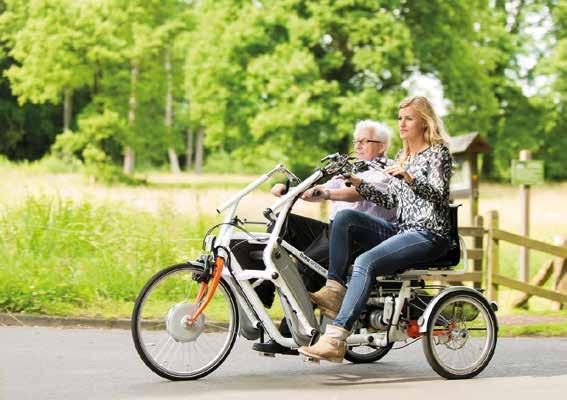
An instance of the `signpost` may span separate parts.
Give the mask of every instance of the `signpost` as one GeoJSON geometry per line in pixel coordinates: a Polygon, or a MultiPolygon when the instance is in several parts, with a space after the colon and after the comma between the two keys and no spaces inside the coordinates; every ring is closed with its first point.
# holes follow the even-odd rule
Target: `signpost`
{"type": "MultiPolygon", "coordinates": [[[[520,197],[522,213],[522,235],[529,236],[530,212],[530,187],[534,185],[540,185],[544,183],[544,162],[537,160],[531,160],[531,152],[528,150],[521,150],[519,156],[520,160],[512,160],[512,185],[520,185],[520,197]]],[[[529,282],[529,253],[527,248],[521,246],[520,251],[520,261],[519,280],[525,282],[529,282]]]]}
{"type": "Polygon", "coordinates": [[[526,160],[512,160],[512,184],[515,185],[531,186],[536,185],[540,185],[544,183],[544,162],[539,160],[532,160],[528,159],[526,160]]]}

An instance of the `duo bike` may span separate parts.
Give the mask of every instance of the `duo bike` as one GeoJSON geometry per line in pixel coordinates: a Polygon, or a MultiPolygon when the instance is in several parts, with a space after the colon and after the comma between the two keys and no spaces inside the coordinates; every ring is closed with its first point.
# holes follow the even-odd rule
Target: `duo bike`
{"type": "MultiPolygon", "coordinates": [[[[216,210],[225,216],[223,222],[214,226],[219,232],[214,236],[211,229],[204,239],[204,252],[197,260],[170,266],[155,274],[142,289],[136,301],[132,317],[132,334],[136,349],[144,363],[158,375],[171,380],[189,380],[202,378],[217,369],[229,355],[238,337],[250,340],[264,340],[267,335],[281,345],[292,349],[315,343],[329,320],[315,312],[298,269],[300,264],[325,277],[326,270],[283,239],[286,217],[303,192],[335,175],[355,173],[364,168],[381,168],[375,163],[354,162],[346,155],[334,154],[323,158],[321,167],[302,182],[281,164],[258,178],[216,210]],[[277,174],[284,174],[293,187],[263,212],[267,223],[273,224],[271,233],[250,231],[249,224],[238,217],[238,209],[242,199],[277,174]],[[291,339],[281,335],[255,290],[266,282],[272,282],[292,334],[291,339]],[[244,258],[237,248],[244,245],[250,250],[244,258]],[[263,264],[263,269],[250,269],[250,262],[263,264]]],[[[466,248],[457,231],[457,206],[450,205],[452,250],[444,258],[428,264],[400,266],[398,275],[378,277],[366,306],[347,341],[348,348],[345,360],[355,363],[370,363],[380,360],[398,343],[421,339],[427,361],[438,374],[448,379],[464,379],[476,376],[489,364],[496,347],[498,328],[495,303],[488,301],[479,290],[464,286],[429,285],[425,283],[441,276],[454,276],[456,281],[465,268],[457,269],[462,253],[466,267],[466,248]]]]}

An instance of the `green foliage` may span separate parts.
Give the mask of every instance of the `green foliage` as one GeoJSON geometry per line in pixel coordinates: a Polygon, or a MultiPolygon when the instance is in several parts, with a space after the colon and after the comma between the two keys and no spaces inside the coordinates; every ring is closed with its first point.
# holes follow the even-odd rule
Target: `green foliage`
{"type": "Polygon", "coordinates": [[[120,147],[120,140],[124,141],[127,135],[128,129],[125,121],[119,117],[117,113],[105,110],[103,114],[84,115],[78,121],[79,128],[78,132],[66,131],[59,135],[53,147],[53,151],[60,159],[72,162],[77,159],[85,165],[85,171],[99,181],[110,184],[116,183],[139,184],[144,182],[125,175],[111,160],[112,153],[117,151],[120,147]]]}
{"type": "Polygon", "coordinates": [[[133,301],[144,282],[159,269],[190,256],[195,256],[200,247],[200,238],[211,221],[200,215],[195,215],[190,219],[176,215],[167,205],[156,215],[133,210],[123,205],[109,204],[94,205],[88,202],[76,203],[55,198],[39,197],[29,197],[23,204],[3,210],[0,217],[0,305],[2,311],[64,314],[71,308],[86,308],[100,301],[133,301]]]}
{"type": "Polygon", "coordinates": [[[287,1],[266,4],[261,7],[257,3],[238,4],[230,2],[204,2],[198,8],[198,24],[192,36],[192,44],[187,61],[187,79],[191,97],[191,118],[194,125],[206,126],[208,144],[231,152],[243,146],[252,152],[261,144],[277,147],[292,163],[294,168],[312,166],[321,155],[337,150],[348,151],[348,138],[357,119],[368,118],[382,119],[391,116],[391,105],[401,98],[400,90],[376,90],[399,85],[409,73],[407,69],[412,59],[407,28],[392,14],[382,11],[379,3],[350,5],[339,2],[287,1]]]}
{"type": "MultiPolygon", "coordinates": [[[[29,148],[39,148],[32,158],[40,158],[52,143],[61,119],[49,105],[33,110],[29,103],[60,103],[64,93],[75,93],[80,97],[73,101],[75,121],[97,114],[107,120],[109,112],[128,122],[128,129],[120,129],[83,152],[96,165],[114,165],[117,170],[126,147],[133,150],[142,165],[163,165],[169,149],[185,152],[184,131],[205,131],[205,155],[212,170],[224,159],[259,167],[264,164],[253,159],[285,159],[294,170],[307,171],[326,153],[349,150],[349,137],[357,120],[371,118],[395,125],[398,101],[408,94],[403,83],[417,72],[440,80],[449,109],[445,120],[451,134],[477,131],[486,136],[495,151],[483,159],[484,176],[499,179],[508,178],[510,161],[522,147],[531,149],[535,156],[545,159],[547,178],[566,179],[562,155],[567,125],[565,114],[567,46],[565,0],[488,1],[484,0],[429,1],[291,0],[268,2],[229,0],[180,1],[72,0],[6,0],[0,11],[0,68],[6,80],[0,81],[0,152],[14,158],[28,158],[29,148]],[[169,81],[173,90],[174,126],[164,124],[169,81]],[[544,39],[532,37],[533,28],[551,27],[544,39]],[[538,94],[526,94],[525,84],[536,85],[542,89],[538,94]],[[536,60],[534,66],[525,66],[525,57],[536,60]],[[171,74],[166,70],[166,59],[171,62],[171,74]],[[17,108],[13,95],[25,107],[17,108]]],[[[64,142],[75,141],[62,132],[64,142]]],[[[400,144],[396,138],[392,154],[400,144]]]]}

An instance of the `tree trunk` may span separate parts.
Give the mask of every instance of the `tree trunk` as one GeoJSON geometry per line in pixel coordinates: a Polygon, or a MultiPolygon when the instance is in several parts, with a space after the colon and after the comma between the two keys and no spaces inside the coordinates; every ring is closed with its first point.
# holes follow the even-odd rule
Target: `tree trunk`
{"type": "MultiPolygon", "coordinates": [[[[136,105],[137,107],[136,91],[138,72],[138,64],[136,60],[131,60],[131,92],[129,100],[129,108],[128,121],[131,132],[135,131],[134,130],[136,118],[136,105]]],[[[124,173],[129,175],[134,172],[135,160],[135,154],[134,150],[131,145],[126,145],[125,149],[123,169],[124,173]]]]}
{"type": "Polygon", "coordinates": [[[67,88],[64,90],[63,117],[63,130],[65,131],[70,129],[71,120],[72,112],[72,103],[73,93],[72,89],[67,88]]]}
{"type": "Polygon", "coordinates": [[[167,48],[165,54],[164,67],[165,67],[167,87],[165,103],[165,128],[167,137],[167,141],[169,144],[168,151],[171,173],[180,173],[180,169],[178,157],[173,146],[172,128],[173,112],[173,104],[171,64],[170,60],[169,51],[167,48]]]}
{"type": "Polygon", "coordinates": [[[197,173],[201,173],[202,171],[204,152],[204,142],[205,132],[203,127],[199,127],[197,134],[196,143],[195,167],[195,172],[197,173]]]}
{"type": "Polygon", "coordinates": [[[193,163],[193,145],[194,147],[193,140],[194,136],[192,130],[189,128],[187,128],[186,133],[186,168],[188,171],[192,169],[193,163]]]}

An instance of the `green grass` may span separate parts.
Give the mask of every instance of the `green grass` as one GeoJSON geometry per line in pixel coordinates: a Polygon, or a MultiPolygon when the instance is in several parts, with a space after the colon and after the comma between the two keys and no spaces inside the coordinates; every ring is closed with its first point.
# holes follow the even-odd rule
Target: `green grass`
{"type": "Polygon", "coordinates": [[[509,325],[500,326],[499,332],[499,336],[503,337],[520,336],[542,336],[546,337],[567,336],[567,320],[566,322],[556,323],[550,323],[532,324],[516,326],[507,326],[509,325]]]}
{"type": "Polygon", "coordinates": [[[105,304],[100,311],[108,309],[108,302],[132,302],[149,276],[167,265],[194,258],[199,251],[202,234],[212,222],[210,218],[197,215],[191,218],[179,216],[170,209],[165,207],[155,214],[132,209],[123,204],[104,203],[95,205],[87,201],[77,202],[40,196],[29,197],[20,205],[5,208],[0,213],[0,310],[14,312],[30,312],[61,315],[75,314],[80,309],[93,309],[97,303],[105,304]]]}

